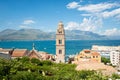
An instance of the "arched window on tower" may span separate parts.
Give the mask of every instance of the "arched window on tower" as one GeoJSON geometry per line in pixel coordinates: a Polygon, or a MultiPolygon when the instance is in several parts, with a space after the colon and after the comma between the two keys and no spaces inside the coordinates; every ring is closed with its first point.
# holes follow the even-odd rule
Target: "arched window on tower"
{"type": "Polygon", "coordinates": [[[59,34],[62,34],[62,30],[60,28],[58,31],[59,34]]]}
{"type": "Polygon", "coordinates": [[[62,50],[59,50],[59,54],[62,54],[62,50]]]}
{"type": "Polygon", "coordinates": [[[62,31],[59,31],[60,34],[62,34],[62,31]]]}
{"type": "Polygon", "coordinates": [[[62,40],[59,40],[59,44],[62,44],[62,40]]]}

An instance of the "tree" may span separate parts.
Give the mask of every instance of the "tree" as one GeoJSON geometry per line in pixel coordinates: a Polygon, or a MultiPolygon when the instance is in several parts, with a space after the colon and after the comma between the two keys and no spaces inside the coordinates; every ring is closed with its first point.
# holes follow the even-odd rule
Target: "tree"
{"type": "Polygon", "coordinates": [[[112,78],[113,80],[120,79],[120,75],[116,74],[112,74],[112,78]]]}
{"type": "Polygon", "coordinates": [[[31,59],[31,63],[38,65],[41,65],[42,67],[43,64],[39,59],[33,58],[31,59]]]}
{"type": "Polygon", "coordinates": [[[101,62],[103,62],[105,64],[110,63],[110,59],[109,58],[101,57],[101,62]]]}
{"type": "MultiPolygon", "coordinates": [[[[79,71],[75,70],[76,66],[75,64],[69,64],[59,63],[59,64],[51,62],[52,61],[41,61],[37,59],[34,58],[30,60],[28,57],[22,57],[24,58],[19,58],[11,60],[0,59],[0,80],[108,80],[108,77],[104,76],[101,74],[100,74],[95,71],[91,70],[83,70],[79,71]]],[[[118,75],[113,75],[112,78],[115,79],[120,78],[118,75]]]]}

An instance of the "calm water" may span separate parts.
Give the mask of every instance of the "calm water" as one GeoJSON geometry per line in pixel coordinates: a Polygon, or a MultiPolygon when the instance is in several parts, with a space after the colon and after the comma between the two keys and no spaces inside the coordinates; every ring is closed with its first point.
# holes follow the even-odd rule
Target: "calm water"
{"type": "MultiPolygon", "coordinates": [[[[34,43],[35,44],[35,48],[39,51],[45,51],[52,54],[55,54],[55,41],[47,40],[49,41],[0,41],[0,47],[5,48],[21,48],[19,49],[25,48],[29,50],[33,49],[32,48],[32,44],[34,43]]],[[[66,53],[67,55],[71,54],[75,54],[83,49],[91,49],[92,45],[97,45],[112,46],[117,46],[119,45],[120,47],[120,40],[76,40],[74,41],[66,41],[66,53]]]]}

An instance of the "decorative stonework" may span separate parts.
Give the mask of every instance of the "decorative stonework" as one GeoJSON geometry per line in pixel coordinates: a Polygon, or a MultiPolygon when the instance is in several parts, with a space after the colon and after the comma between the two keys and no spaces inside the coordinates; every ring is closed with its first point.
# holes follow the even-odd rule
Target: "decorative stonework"
{"type": "Polygon", "coordinates": [[[58,27],[56,34],[56,62],[58,63],[62,62],[63,64],[65,61],[65,35],[64,26],[62,22],[59,22],[58,27]]]}

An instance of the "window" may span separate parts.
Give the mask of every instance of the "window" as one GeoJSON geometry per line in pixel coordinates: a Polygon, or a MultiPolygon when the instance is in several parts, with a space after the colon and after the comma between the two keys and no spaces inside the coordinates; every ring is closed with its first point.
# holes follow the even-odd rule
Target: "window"
{"type": "Polygon", "coordinates": [[[92,57],[95,58],[95,56],[92,57]]]}
{"type": "Polygon", "coordinates": [[[60,35],[62,32],[63,31],[59,31],[60,35]]]}
{"type": "Polygon", "coordinates": [[[62,54],[62,50],[59,50],[59,54],[62,54]]]}
{"type": "Polygon", "coordinates": [[[62,34],[62,30],[60,28],[58,31],[59,34],[62,34]]]}
{"type": "Polygon", "coordinates": [[[59,40],[59,44],[62,44],[62,40],[59,40]]]}

